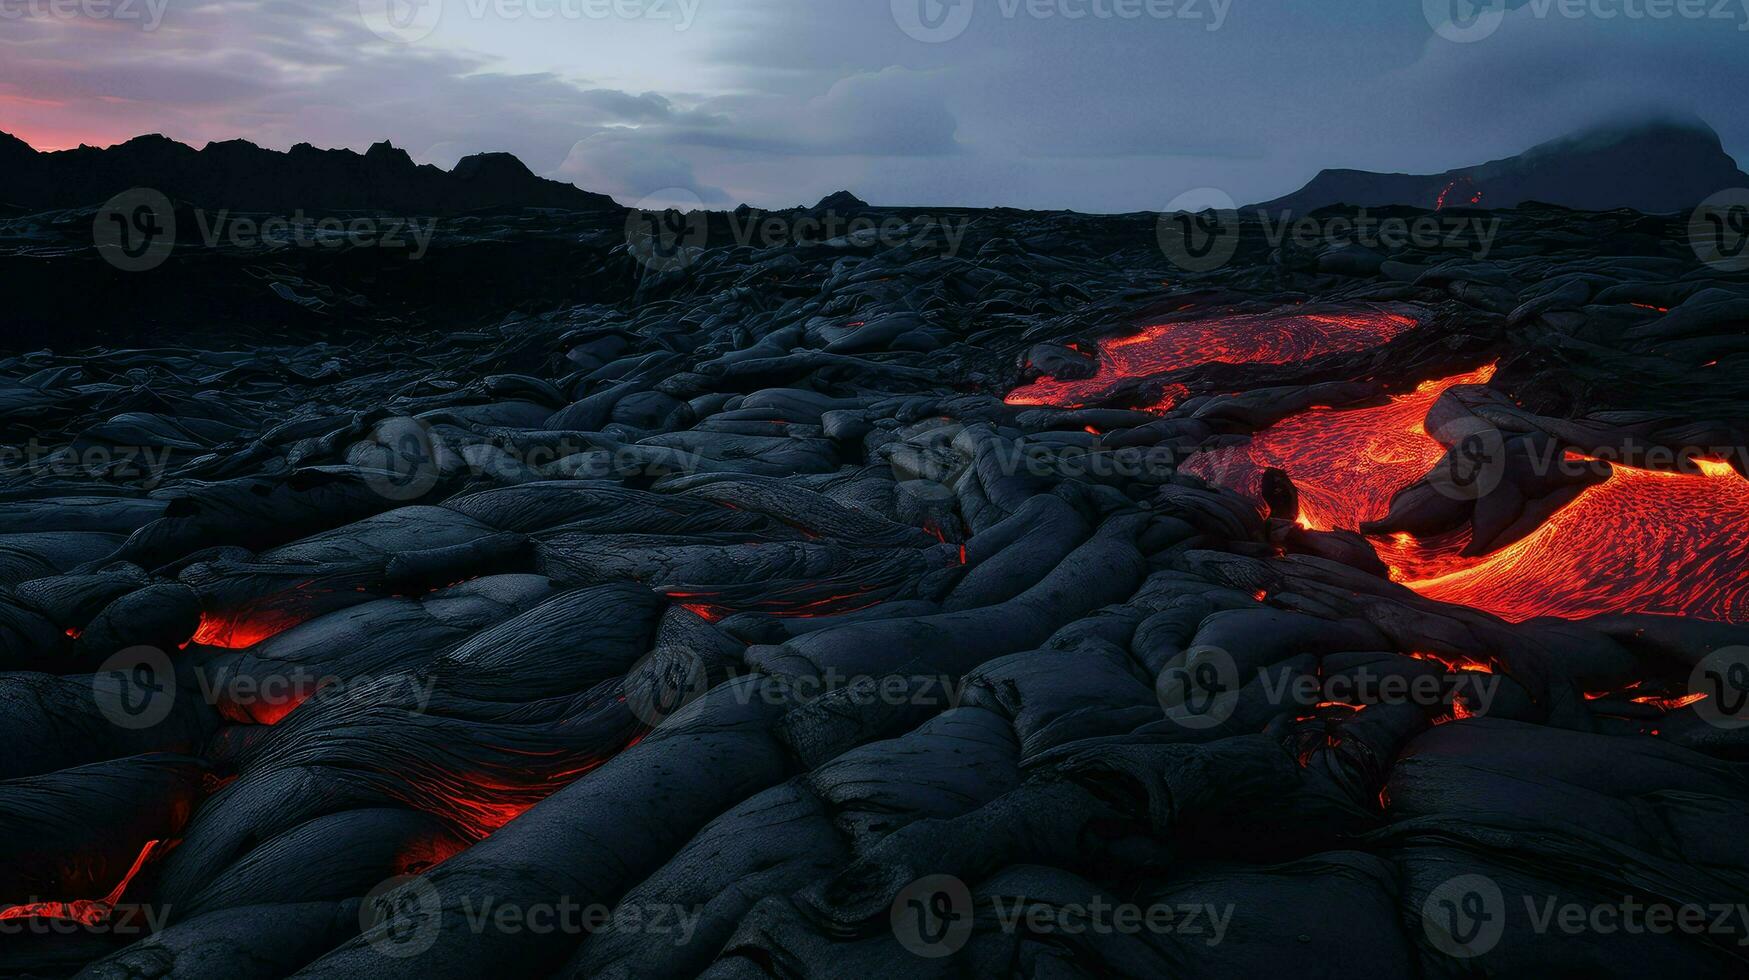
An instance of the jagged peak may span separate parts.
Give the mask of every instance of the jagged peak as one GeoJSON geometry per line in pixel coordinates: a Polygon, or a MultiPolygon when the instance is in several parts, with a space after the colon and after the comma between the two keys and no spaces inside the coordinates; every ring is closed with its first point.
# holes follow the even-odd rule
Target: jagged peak
{"type": "Polygon", "coordinates": [[[26,152],[34,155],[37,151],[25,141],[9,133],[0,130],[0,150],[7,151],[15,155],[26,152]]]}
{"type": "Polygon", "coordinates": [[[305,207],[340,209],[387,208],[435,213],[491,206],[569,207],[582,210],[619,207],[610,197],[537,175],[512,153],[487,151],[464,158],[451,170],[419,163],[387,139],[372,144],[362,153],[350,148],[324,149],[303,141],[282,152],[241,139],[210,142],[199,151],[159,134],[148,134],[108,148],[86,147],[75,153],[38,153],[22,140],[0,133],[0,147],[10,176],[32,188],[17,203],[40,207],[85,206],[133,186],[154,187],[171,196],[204,206],[266,210],[305,207]]]}
{"type": "Polygon", "coordinates": [[[822,198],[815,206],[815,210],[841,210],[868,209],[870,205],[848,190],[839,190],[822,198]]]}

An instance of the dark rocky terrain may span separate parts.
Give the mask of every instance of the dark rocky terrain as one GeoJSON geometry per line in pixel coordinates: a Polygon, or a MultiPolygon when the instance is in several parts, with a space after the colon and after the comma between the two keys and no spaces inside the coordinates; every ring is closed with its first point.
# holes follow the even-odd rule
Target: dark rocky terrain
{"type": "Polygon", "coordinates": [[[1721,188],[1749,186],[1749,179],[1723,149],[1717,134],[1699,119],[1606,125],[1552,140],[1511,157],[1434,174],[1381,173],[1347,169],[1326,169],[1296,192],[1259,206],[1302,213],[1335,204],[1362,207],[1401,205],[1424,207],[1477,206],[1508,209],[1533,201],[1593,211],[1627,207],[1654,214],[1690,209],[1721,188]]]}
{"type": "MultiPolygon", "coordinates": [[[[0,265],[87,292],[32,301],[0,364],[0,414],[12,444],[0,505],[0,974],[120,978],[599,976],[1720,976],[1745,974],[1749,796],[1749,624],[1742,503],[1749,430],[1749,275],[1697,261],[1687,218],[1533,207],[1444,213],[1495,231],[1420,244],[1278,243],[1247,219],[1224,266],[1188,273],[1162,257],[1158,216],[884,210],[837,199],[873,224],[770,242],[746,234],[748,213],[701,216],[498,210],[440,223],[425,255],[187,242],[151,271],[123,273],[92,255],[90,209],[13,218],[0,265]],[[1702,912],[1707,927],[1649,933],[1537,926],[1543,908],[1623,903],[1702,912]],[[1408,563],[1466,562],[1458,576],[1533,576],[1468,606],[1437,601],[1450,582],[1392,580],[1408,563]],[[1224,463],[1309,420],[1302,452],[1251,479],[1224,463]],[[1362,526],[1322,526],[1314,502],[1363,494],[1381,501],[1362,526]],[[1159,912],[1147,928],[1086,928],[1113,905],[1159,912]],[[1338,468],[1339,450],[1363,443],[1368,463],[1338,468]],[[1559,526],[1602,507],[1615,524],[1559,526]],[[1531,597],[1580,615],[1527,615],[1531,597]]],[[[779,227],[836,227],[830,208],[776,214],[779,227]]]]}

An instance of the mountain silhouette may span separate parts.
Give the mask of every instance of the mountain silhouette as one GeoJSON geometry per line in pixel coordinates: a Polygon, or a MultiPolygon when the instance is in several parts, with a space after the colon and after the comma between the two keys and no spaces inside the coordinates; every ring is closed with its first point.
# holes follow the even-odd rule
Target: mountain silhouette
{"type": "Polygon", "coordinates": [[[1325,169],[1298,191],[1258,206],[1301,213],[1332,205],[1507,208],[1533,201],[1586,210],[1605,210],[1624,207],[1652,213],[1686,210],[1726,187],[1749,187],[1749,179],[1724,150],[1716,131],[1700,120],[1664,120],[1596,127],[1546,142],[1515,156],[1436,174],[1382,173],[1348,169],[1325,169]]]}
{"type": "Polygon", "coordinates": [[[535,207],[594,211],[620,208],[610,197],[534,175],[517,157],[507,153],[482,153],[462,158],[452,171],[417,163],[403,150],[381,141],[362,154],[346,149],[323,150],[301,143],[282,153],[242,140],[209,143],[199,150],[157,134],[141,136],[108,148],[86,147],[41,153],[10,134],[0,133],[0,202],[28,210],[89,207],[131,188],[150,188],[198,207],[279,213],[377,210],[408,214],[437,214],[486,208],[535,207]]]}

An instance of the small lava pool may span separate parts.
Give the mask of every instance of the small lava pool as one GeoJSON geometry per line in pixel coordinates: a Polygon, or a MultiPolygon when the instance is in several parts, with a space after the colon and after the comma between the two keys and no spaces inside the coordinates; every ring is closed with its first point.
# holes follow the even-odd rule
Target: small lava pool
{"type": "MultiPolygon", "coordinates": [[[[1183,320],[1151,326],[1134,335],[1101,343],[1096,374],[1089,378],[1076,380],[1041,378],[1011,391],[1004,400],[1010,404],[1077,408],[1101,402],[1126,382],[1210,363],[1290,363],[1336,352],[1368,349],[1383,344],[1416,325],[1416,319],[1400,312],[1370,308],[1351,312],[1237,314],[1197,320],[1183,320]]],[[[1167,411],[1187,394],[1182,387],[1170,386],[1148,409],[1167,411]]]]}

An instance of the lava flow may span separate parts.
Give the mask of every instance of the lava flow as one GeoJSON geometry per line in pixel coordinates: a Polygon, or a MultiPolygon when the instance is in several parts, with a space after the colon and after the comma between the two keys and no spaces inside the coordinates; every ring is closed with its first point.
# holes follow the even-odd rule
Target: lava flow
{"type": "MultiPolygon", "coordinates": [[[[1749,621],[1749,484],[1726,464],[1702,462],[1700,474],[1684,474],[1616,466],[1607,482],[1589,488],[1527,537],[1484,557],[1463,557],[1467,531],[1427,541],[1401,534],[1370,538],[1395,580],[1430,598],[1483,609],[1515,622],[1542,615],[1577,617],[1609,612],[1678,613],[1731,622],[1749,621]]],[[[1423,430],[1426,412],[1444,391],[1457,385],[1487,383],[1493,367],[1427,382],[1382,406],[1352,410],[1318,409],[1289,418],[1256,436],[1250,443],[1199,455],[1186,466],[1186,471],[1245,493],[1253,493],[1265,467],[1285,469],[1299,489],[1301,526],[1314,530],[1354,529],[1387,513],[1391,496],[1426,473],[1443,455],[1443,448],[1423,430]]]]}
{"type": "Polygon", "coordinates": [[[224,649],[245,649],[301,623],[304,618],[294,614],[269,611],[253,611],[227,616],[209,612],[203,614],[192,641],[199,644],[224,649]]]}
{"type": "Polygon", "coordinates": [[[1694,475],[1616,466],[1609,481],[1588,489],[1527,537],[1484,558],[1471,567],[1405,581],[1407,586],[1434,599],[1485,608],[1515,622],[1540,615],[1576,617],[1608,612],[1679,613],[1728,622],[1749,622],[1749,484],[1725,463],[1700,462],[1702,472],[1694,475]]]}
{"type": "MultiPolygon", "coordinates": [[[[1127,382],[1213,362],[1276,364],[1294,362],[1334,352],[1365,349],[1385,343],[1416,324],[1414,318],[1380,309],[1345,313],[1279,313],[1245,314],[1154,325],[1135,335],[1101,344],[1097,371],[1092,377],[1080,380],[1043,378],[1013,390],[1004,399],[1009,404],[1077,408],[1103,401],[1127,382]]],[[[1181,386],[1169,385],[1149,410],[1166,411],[1190,392],[1181,386]]]]}
{"type": "Polygon", "coordinates": [[[129,868],[114,887],[103,898],[35,902],[0,909],[0,921],[35,918],[56,919],[91,926],[101,923],[108,918],[134,879],[161,844],[161,840],[151,840],[146,843],[129,868]]]}

